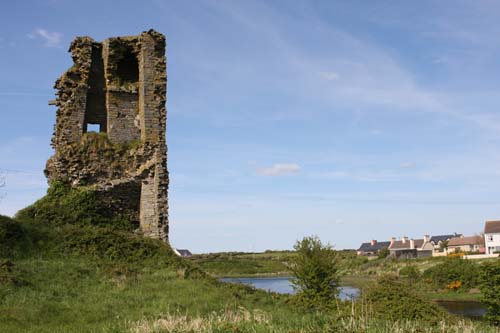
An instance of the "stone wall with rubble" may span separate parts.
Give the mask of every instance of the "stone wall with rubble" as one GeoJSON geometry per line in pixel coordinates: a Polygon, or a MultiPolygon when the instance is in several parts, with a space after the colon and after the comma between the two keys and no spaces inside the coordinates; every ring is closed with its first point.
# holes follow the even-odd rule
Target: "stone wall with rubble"
{"type": "Polygon", "coordinates": [[[69,45],[74,65],[56,81],[57,97],[51,104],[58,106],[52,142],[55,153],[47,162],[45,173],[50,182],[56,180],[69,183],[74,187],[87,186],[95,190],[103,201],[117,214],[127,217],[147,236],[168,241],[168,183],[166,133],[166,76],[165,37],[152,29],[137,36],[108,38],[100,44],[89,37],[78,37],[69,45]]]}

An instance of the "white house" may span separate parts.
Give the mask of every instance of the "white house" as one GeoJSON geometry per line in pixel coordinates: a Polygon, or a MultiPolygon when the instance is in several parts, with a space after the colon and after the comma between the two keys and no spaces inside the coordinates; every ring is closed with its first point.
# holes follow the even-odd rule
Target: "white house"
{"type": "Polygon", "coordinates": [[[485,221],[485,227],[484,232],[485,242],[486,254],[493,254],[500,251],[500,221],[485,221]]]}

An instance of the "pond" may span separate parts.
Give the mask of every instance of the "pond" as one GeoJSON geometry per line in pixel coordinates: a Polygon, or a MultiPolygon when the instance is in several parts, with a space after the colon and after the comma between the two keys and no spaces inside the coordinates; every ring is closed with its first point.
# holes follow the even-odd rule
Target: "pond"
{"type": "MultiPolygon", "coordinates": [[[[273,277],[263,278],[243,277],[241,278],[225,278],[219,279],[223,282],[240,283],[250,285],[256,288],[283,294],[294,294],[295,292],[288,277],[273,277]]],[[[450,313],[474,319],[481,318],[485,313],[485,306],[479,302],[473,301],[436,301],[437,304],[445,309],[450,313]]],[[[348,300],[357,298],[359,294],[359,289],[351,286],[341,286],[340,291],[340,300],[348,300]]]]}
{"type": "Polygon", "coordinates": [[[443,307],[449,312],[453,314],[459,315],[473,319],[479,319],[485,315],[486,309],[484,305],[479,302],[475,301],[436,301],[436,304],[443,307]]]}
{"type": "MultiPolygon", "coordinates": [[[[223,282],[240,283],[251,285],[256,288],[283,294],[294,294],[295,292],[292,286],[288,277],[280,277],[258,278],[244,278],[225,278],[219,279],[223,282]]],[[[342,286],[340,289],[340,300],[349,300],[357,297],[359,293],[359,289],[354,287],[346,286],[342,286]]]]}

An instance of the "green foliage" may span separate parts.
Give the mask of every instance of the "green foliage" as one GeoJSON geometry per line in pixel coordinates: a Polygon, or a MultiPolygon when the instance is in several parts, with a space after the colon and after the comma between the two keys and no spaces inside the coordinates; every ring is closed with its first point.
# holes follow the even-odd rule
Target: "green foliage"
{"type": "Polygon", "coordinates": [[[487,262],[482,264],[480,268],[479,279],[479,288],[482,293],[482,303],[486,305],[487,309],[485,317],[492,323],[500,327],[500,261],[498,260],[487,262]]]}
{"type": "Polygon", "coordinates": [[[447,249],[448,248],[449,240],[442,240],[441,242],[440,240],[439,246],[441,251],[443,251],[447,249]]]}
{"type": "Polygon", "coordinates": [[[366,299],[371,305],[376,317],[383,319],[394,321],[409,320],[423,320],[434,325],[449,317],[445,311],[433,303],[420,296],[409,283],[392,276],[383,276],[377,280],[376,284],[367,290],[364,295],[366,299]]]}
{"type": "Polygon", "coordinates": [[[0,215],[0,258],[5,257],[11,257],[17,255],[21,255],[26,252],[31,248],[31,241],[22,225],[16,222],[10,218],[5,216],[0,215]]]}
{"type": "Polygon", "coordinates": [[[236,252],[214,253],[198,255],[194,255],[190,260],[198,264],[202,269],[215,276],[227,277],[250,276],[254,275],[258,276],[275,275],[289,275],[288,270],[289,262],[295,254],[291,252],[266,251],[265,253],[248,253],[236,252]]]}
{"type": "MultiPolygon", "coordinates": [[[[351,312],[351,303],[339,304],[339,316],[316,305],[318,301],[330,303],[337,294],[339,256],[346,263],[356,259],[350,251],[336,252],[313,236],[296,243],[296,253],[275,252],[263,254],[222,254],[219,260],[228,260],[226,256],[278,263],[284,268],[292,261],[304,284],[300,294],[319,311],[307,311],[290,303],[287,296],[256,290],[250,287],[221,283],[209,277],[193,264],[174,255],[168,244],[132,233],[124,227],[117,227],[109,213],[103,210],[91,189],[74,190],[64,184],[53,184],[46,197],[19,213],[16,220],[0,216],[0,251],[5,258],[0,257],[0,332],[35,332],[39,333],[58,332],[117,332],[134,331],[147,333],[160,331],[199,332],[200,325],[208,325],[206,332],[304,332],[365,332],[416,331],[423,326],[426,332],[432,332],[425,321],[409,321],[401,324],[368,316],[365,308],[351,312]],[[190,321],[199,326],[189,326],[190,321]]],[[[453,329],[447,321],[441,328],[456,331],[474,331],[478,326],[467,322],[461,330],[453,329]]],[[[480,332],[492,332],[491,327],[481,327],[480,332]]],[[[352,308],[357,307],[359,303],[352,303],[352,308]]]]}
{"type": "Polygon", "coordinates": [[[297,292],[296,299],[300,302],[309,307],[315,307],[330,306],[338,295],[339,291],[339,279],[337,254],[330,245],[323,245],[317,236],[310,236],[296,242],[294,248],[297,254],[292,260],[291,265],[292,278],[291,281],[294,288],[297,292]]]}
{"type": "Polygon", "coordinates": [[[390,252],[389,248],[385,248],[381,249],[378,253],[378,257],[379,259],[383,259],[389,256],[390,252]]]}
{"type": "Polygon", "coordinates": [[[444,288],[452,282],[460,281],[462,286],[465,290],[469,290],[477,285],[478,271],[478,265],[472,261],[459,258],[446,258],[443,262],[432,267],[424,271],[423,277],[431,281],[439,287],[444,288]]]}
{"type": "Polygon", "coordinates": [[[120,229],[131,230],[133,226],[129,221],[122,217],[113,215],[110,211],[97,197],[96,192],[89,188],[82,187],[78,188],[73,188],[68,184],[61,182],[53,182],[47,191],[47,195],[30,206],[19,211],[16,215],[16,219],[26,221],[35,221],[39,223],[54,225],[63,225],[67,224],[82,225],[107,225],[120,229]]]}
{"type": "Polygon", "coordinates": [[[412,265],[408,265],[404,267],[402,267],[399,271],[399,276],[404,277],[413,282],[414,282],[418,281],[421,276],[421,274],[417,267],[416,267],[412,265]]]}
{"type": "Polygon", "coordinates": [[[131,267],[154,267],[158,268],[175,267],[178,269],[184,269],[184,277],[204,276],[206,274],[188,262],[176,256],[168,245],[161,241],[148,238],[128,232],[108,227],[90,226],[81,226],[67,225],[58,229],[57,236],[57,248],[58,252],[72,254],[78,256],[83,256],[99,260],[105,260],[115,264],[125,265],[131,267]]]}

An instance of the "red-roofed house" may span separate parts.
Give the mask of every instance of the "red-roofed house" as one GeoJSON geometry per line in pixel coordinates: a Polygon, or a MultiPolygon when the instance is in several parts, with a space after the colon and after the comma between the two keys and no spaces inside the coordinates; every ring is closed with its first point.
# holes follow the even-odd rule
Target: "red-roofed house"
{"type": "Polygon", "coordinates": [[[404,237],[399,241],[394,238],[392,238],[389,248],[391,255],[397,258],[408,258],[427,257],[432,256],[432,254],[434,247],[431,243],[429,236],[425,235],[423,239],[408,239],[408,237],[404,237]]]}
{"type": "Polygon", "coordinates": [[[483,240],[481,236],[471,236],[465,237],[456,237],[449,240],[447,250],[448,253],[459,252],[484,252],[483,240]]]}

